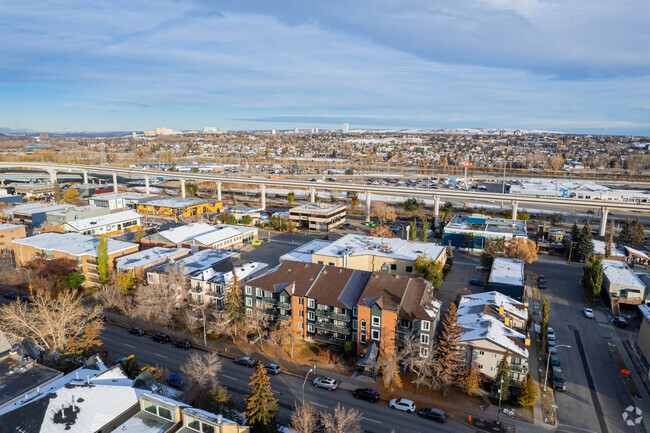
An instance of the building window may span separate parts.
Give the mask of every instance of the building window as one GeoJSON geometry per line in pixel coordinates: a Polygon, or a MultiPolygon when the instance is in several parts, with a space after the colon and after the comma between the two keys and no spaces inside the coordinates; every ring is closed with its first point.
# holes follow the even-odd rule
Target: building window
{"type": "Polygon", "coordinates": [[[412,273],[413,271],[413,267],[411,266],[407,266],[405,267],[406,273],[412,273]]]}
{"type": "Polygon", "coordinates": [[[308,308],[315,308],[315,300],[313,299],[308,299],[308,308]]]}
{"type": "Polygon", "coordinates": [[[262,302],[260,300],[256,300],[256,305],[255,303],[256,308],[261,309],[262,305],[262,302]]]}
{"type": "Polygon", "coordinates": [[[304,306],[304,299],[302,298],[298,298],[298,304],[302,306],[303,304],[304,306]]]}
{"type": "Polygon", "coordinates": [[[379,327],[381,323],[381,318],[378,316],[372,316],[372,326],[374,326],[379,327]]]}
{"type": "Polygon", "coordinates": [[[158,407],[158,415],[161,417],[170,421],[172,420],[172,413],[169,409],[162,407],[158,407]]]}
{"type": "Polygon", "coordinates": [[[252,315],[252,309],[248,308],[246,310],[246,315],[247,317],[251,317],[252,315]]]}
{"type": "Polygon", "coordinates": [[[252,298],[247,297],[246,300],[246,306],[252,307],[250,306],[252,306],[252,298]]]}
{"type": "Polygon", "coordinates": [[[397,265],[395,264],[391,264],[390,266],[390,270],[392,271],[396,271],[397,269],[397,265]]]}
{"type": "Polygon", "coordinates": [[[426,358],[427,356],[428,358],[429,351],[428,347],[420,347],[420,357],[426,358]]]}
{"type": "Polygon", "coordinates": [[[312,324],[308,324],[307,328],[308,332],[314,332],[314,325],[312,324]]]}
{"type": "Polygon", "coordinates": [[[485,354],[483,350],[478,350],[477,353],[479,355],[483,355],[485,354]]]}
{"type": "Polygon", "coordinates": [[[323,265],[323,261],[319,261],[317,262],[319,265],[323,265]]]}
{"type": "Polygon", "coordinates": [[[352,341],[356,341],[357,339],[357,332],[352,332],[352,341]]]}
{"type": "Polygon", "coordinates": [[[262,291],[262,289],[260,288],[256,288],[256,295],[257,297],[261,297],[263,296],[262,291]]]}
{"type": "Polygon", "coordinates": [[[497,358],[497,354],[496,353],[492,353],[492,357],[495,358],[497,358]]]}
{"type": "Polygon", "coordinates": [[[421,344],[429,344],[429,335],[427,334],[421,334],[420,338],[421,342],[421,344]]]}
{"type": "Polygon", "coordinates": [[[378,330],[374,330],[374,328],[371,332],[371,339],[377,341],[381,340],[380,339],[380,331],[378,330]]]}
{"type": "Polygon", "coordinates": [[[298,310],[298,315],[300,318],[304,317],[304,311],[302,310],[298,310]]]}
{"type": "Polygon", "coordinates": [[[421,321],[421,330],[424,331],[430,331],[430,328],[431,322],[426,320],[422,320],[424,321],[421,321]]]}
{"type": "Polygon", "coordinates": [[[356,306],[354,306],[352,311],[353,311],[352,315],[355,317],[357,316],[358,312],[358,310],[356,306]]]}
{"type": "Polygon", "coordinates": [[[314,319],[314,312],[310,311],[308,311],[308,320],[313,321],[314,319]]]}
{"type": "Polygon", "coordinates": [[[299,322],[298,325],[299,329],[300,329],[302,330],[304,326],[303,322],[299,322]]]}
{"type": "Polygon", "coordinates": [[[357,322],[358,321],[354,320],[352,322],[352,329],[356,330],[357,328],[357,322]]]}
{"type": "Polygon", "coordinates": [[[157,414],[156,405],[148,401],[144,400],[143,403],[144,410],[148,412],[153,414],[157,414]]]}
{"type": "Polygon", "coordinates": [[[363,321],[362,319],[360,328],[363,334],[364,332],[365,334],[366,328],[366,323],[364,319],[363,321]]]}

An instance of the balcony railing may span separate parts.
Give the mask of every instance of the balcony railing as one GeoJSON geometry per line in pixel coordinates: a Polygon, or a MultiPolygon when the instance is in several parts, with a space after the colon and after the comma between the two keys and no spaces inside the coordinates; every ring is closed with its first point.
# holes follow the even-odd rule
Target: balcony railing
{"type": "Polygon", "coordinates": [[[512,365],[512,363],[509,367],[510,370],[522,373],[527,373],[528,371],[528,366],[526,365],[512,365]]]}
{"type": "Polygon", "coordinates": [[[348,328],[325,323],[321,323],[317,322],[313,325],[318,329],[322,329],[338,333],[348,335],[351,333],[351,330],[348,328]]]}
{"type": "Polygon", "coordinates": [[[262,302],[273,305],[276,305],[278,302],[279,301],[275,298],[269,297],[263,297],[262,300],[262,302]]]}
{"type": "Polygon", "coordinates": [[[351,316],[344,314],[334,312],[330,310],[316,309],[315,314],[320,317],[326,317],[331,318],[335,320],[347,321],[351,321],[351,316]]]}
{"type": "Polygon", "coordinates": [[[344,345],[347,340],[324,335],[320,334],[315,334],[313,337],[314,340],[318,342],[329,344],[342,345],[344,345]]]}
{"type": "Polygon", "coordinates": [[[291,308],[291,304],[287,302],[279,301],[276,303],[278,308],[283,309],[290,310],[291,308]]]}
{"type": "Polygon", "coordinates": [[[413,331],[412,328],[407,327],[398,325],[397,327],[396,325],[396,332],[400,333],[407,334],[411,333],[413,331]]]}
{"type": "Polygon", "coordinates": [[[279,319],[277,320],[285,321],[285,322],[290,320],[292,316],[283,314],[278,314],[277,318],[279,319]]]}

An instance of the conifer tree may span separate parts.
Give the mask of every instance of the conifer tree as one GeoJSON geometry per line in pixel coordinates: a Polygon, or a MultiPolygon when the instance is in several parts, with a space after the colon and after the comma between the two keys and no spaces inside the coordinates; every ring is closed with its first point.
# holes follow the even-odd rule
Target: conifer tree
{"type": "Polygon", "coordinates": [[[251,428],[251,433],[267,433],[276,432],[278,428],[276,421],[276,416],[278,408],[278,400],[273,397],[270,380],[265,369],[261,363],[259,363],[256,372],[251,376],[250,389],[248,394],[245,398],[247,406],[245,414],[247,418],[247,423],[251,428]]]}
{"type": "Polygon", "coordinates": [[[442,371],[441,373],[444,377],[439,378],[443,384],[445,389],[453,382],[461,380],[465,372],[464,365],[464,350],[458,346],[461,338],[461,329],[459,323],[459,317],[457,313],[457,307],[455,303],[451,303],[442,322],[442,330],[438,342],[438,347],[436,357],[442,371]]]}
{"type": "Polygon", "coordinates": [[[417,226],[415,221],[412,221],[409,226],[409,240],[411,241],[415,241],[417,238],[417,226]]]}
{"type": "Polygon", "coordinates": [[[543,347],[546,347],[546,340],[548,331],[549,317],[549,312],[550,304],[548,299],[544,299],[542,306],[542,320],[540,332],[540,335],[543,347]]]}
{"type": "Polygon", "coordinates": [[[422,227],[420,231],[420,240],[423,242],[427,242],[428,238],[429,225],[429,221],[428,218],[424,217],[422,219],[421,217],[422,227]]]}
{"type": "Polygon", "coordinates": [[[518,404],[523,407],[529,407],[534,405],[536,400],[537,395],[537,391],[533,377],[532,373],[529,371],[523,385],[518,394],[517,399],[518,404]]]}
{"type": "Polygon", "coordinates": [[[636,245],[643,245],[645,236],[644,235],[644,229],[643,225],[640,221],[639,217],[637,217],[634,223],[634,225],[632,233],[632,243],[636,245]]]}
{"type": "Polygon", "coordinates": [[[571,230],[571,242],[576,246],[580,236],[580,231],[577,224],[577,220],[574,220],[574,223],[571,230]]]}
{"type": "Polygon", "coordinates": [[[612,254],[613,248],[614,224],[614,223],[612,219],[611,221],[607,238],[607,242],[605,250],[605,258],[609,258],[612,254]]]}
{"type": "Polygon", "coordinates": [[[593,302],[596,302],[600,293],[602,285],[602,278],[603,270],[602,257],[599,255],[593,255],[583,267],[583,271],[582,284],[584,289],[593,302]]]}
{"type": "Polygon", "coordinates": [[[631,242],[632,234],[629,218],[627,218],[623,225],[620,233],[619,234],[619,242],[622,244],[627,244],[631,242]]]}
{"type": "Polygon", "coordinates": [[[579,238],[577,249],[577,254],[580,259],[586,261],[593,255],[594,249],[592,242],[592,235],[590,225],[588,221],[587,221],[584,226],[580,233],[579,238]]]}
{"type": "Polygon", "coordinates": [[[246,311],[239,280],[234,269],[233,272],[232,280],[231,280],[226,289],[226,302],[224,312],[225,319],[229,322],[228,331],[232,337],[233,343],[240,327],[243,326],[246,316],[246,311]]]}
{"type": "Polygon", "coordinates": [[[60,204],[63,200],[63,193],[60,185],[57,181],[54,184],[54,190],[53,197],[55,202],[60,204]]]}
{"type": "Polygon", "coordinates": [[[99,277],[100,283],[104,286],[109,283],[108,256],[108,242],[105,236],[102,235],[97,245],[97,269],[99,277]]]}
{"type": "Polygon", "coordinates": [[[501,388],[502,395],[501,397],[503,401],[507,400],[510,395],[509,390],[510,384],[509,369],[509,365],[508,361],[509,353],[507,350],[502,359],[499,363],[497,369],[496,383],[497,389],[501,388]],[[501,385],[501,378],[503,378],[503,381],[501,385]]]}

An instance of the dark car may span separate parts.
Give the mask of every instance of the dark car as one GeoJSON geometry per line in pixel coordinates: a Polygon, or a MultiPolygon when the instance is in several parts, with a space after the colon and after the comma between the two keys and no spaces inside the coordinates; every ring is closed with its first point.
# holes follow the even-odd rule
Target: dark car
{"type": "Polygon", "coordinates": [[[546,281],[547,280],[540,280],[539,283],[539,289],[545,289],[547,288],[546,281]]]}
{"type": "Polygon", "coordinates": [[[155,342],[160,342],[158,343],[164,344],[171,341],[170,337],[166,334],[162,333],[158,333],[158,334],[153,335],[150,339],[155,342]]]}
{"type": "Polygon", "coordinates": [[[234,362],[237,365],[241,365],[246,367],[251,368],[256,366],[257,362],[249,357],[242,357],[235,359],[234,362]]]}
{"type": "Polygon", "coordinates": [[[180,339],[182,340],[177,340],[172,343],[172,346],[186,350],[191,348],[191,343],[189,340],[185,339],[180,339]]]}
{"type": "Polygon", "coordinates": [[[559,391],[565,391],[566,389],[564,379],[562,373],[554,370],[553,375],[553,388],[559,391]]]}
{"type": "Polygon", "coordinates": [[[419,411],[418,414],[420,417],[433,420],[442,423],[446,422],[447,416],[443,410],[434,408],[424,408],[419,411]]]}
{"type": "Polygon", "coordinates": [[[484,286],[484,282],[476,279],[470,279],[469,282],[470,285],[477,286],[484,286]]]}
{"type": "Polygon", "coordinates": [[[558,356],[556,355],[552,355],[550,356],[550,360],[549,362],[551,366],[560,366],[561,364],[561,363],[558,356]]]}
{"type": "Polygon", "coordinates": [[[128,330],[128,333],[138,336],[142,336],[145,335],[145,331],[141,328],[137,327],[133,327],[128,330]]]}
{"type": "Polygon", "coordinates": [[[4,294],[4,296],[5,299],[13,300],[17,299],[17,295],[14,293],[8,293],[4,294]]]}
{"type": "Polygon", "coordinates": [[[20,302],[30,303],[32,302],[32,298],[29,296],[20,296],[19,301],[20,299],[20,302]]]}
{"type": "Polygon", "coordinates": [[[372,402],[370,403],[375,403],[380,400],[380,396],[379,392],[371,389],[364,388],[360,388],[353,391],[353,398],[366,400],[372,402]]]}
{"type": "Polygon", "coordinates": [[[626,319],[620,316],[617,316],[613,318],[612,322],[615,326],[623,328],[627,327],[628,322],[627,321],[626,319]]]}
{"type": "Polygon", "coordinates": [[[171,374],[173,375],[169,375],[166,379],[166,383],[173,388],[182,389],[184,384],[182,376],[177,374],[171,374]]]}
{"type": "Polygon", "coordinates": [[[280,366],[276,365],[278,364],[271,363],[269,364],[265,364],[264,367],[269,374],[276,375],[280,374],[281,370],[280,366]]]}

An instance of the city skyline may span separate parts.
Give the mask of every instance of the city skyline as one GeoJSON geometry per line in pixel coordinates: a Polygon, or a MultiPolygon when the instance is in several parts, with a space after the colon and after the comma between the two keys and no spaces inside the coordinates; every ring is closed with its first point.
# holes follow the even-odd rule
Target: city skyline
{"type": "Polygon", "coordinates": [[[535,1],[488,0],[471,2],[441,2],[434,7],[417,1],[308,4],[300,2],[220,2],[218,6],[204,1],[119,2],[89,6],[65,0],[48,4],[47,12],[29,2],[7,5],[0,21],[0,52],[6,60],[0,68],[0,128],[34,131],[87,131],[142,130],[165,126],[179,131],[217,125],[235,130],[313,128],[340,129],[345,122],[352,128],[498,128],[590,133],[650,135],[650,48],[646,42],[650,5],[634,0],[613,8],[607,1],[575,1],[570,4],[535,1]]]}

